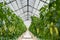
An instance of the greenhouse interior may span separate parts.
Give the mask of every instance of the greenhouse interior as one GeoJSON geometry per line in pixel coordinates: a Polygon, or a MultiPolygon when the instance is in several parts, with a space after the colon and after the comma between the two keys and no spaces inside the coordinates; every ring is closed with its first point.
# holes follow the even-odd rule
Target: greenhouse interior
{"type": "Polygon", "coordinates": [[[60,40],[60,0],[0,0],[0,40],[60,40]]]}

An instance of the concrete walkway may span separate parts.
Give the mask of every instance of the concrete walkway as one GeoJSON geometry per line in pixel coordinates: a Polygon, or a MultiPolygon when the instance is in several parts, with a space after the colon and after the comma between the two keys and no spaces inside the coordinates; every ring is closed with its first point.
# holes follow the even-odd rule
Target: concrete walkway
{"type": "Polygon", "coordinates": [[[32,35],[32,33],[27,30],[22,36],[17,39],[20,40],[37,40],[37,38],[36,37],[32,35]]]}

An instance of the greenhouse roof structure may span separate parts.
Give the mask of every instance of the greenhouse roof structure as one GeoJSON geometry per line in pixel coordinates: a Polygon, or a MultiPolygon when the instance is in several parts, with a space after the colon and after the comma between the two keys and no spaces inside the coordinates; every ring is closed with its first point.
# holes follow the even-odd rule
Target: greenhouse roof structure
{"type": "MultiPolygon", "coordinates": [[[[49,4],[49,0],[5,0],[6,1],[6,5],[10,7],[16,15],[17,15],[21,17],[22,17],[23,20],[31,20],[30,17],[34,15],[36,16],[40,16],[38,15],[39,13],[39,9],[45,5],[49,4]]],[[[4,0],[0,0],[0,2],[3,2],[4,0]]]]}

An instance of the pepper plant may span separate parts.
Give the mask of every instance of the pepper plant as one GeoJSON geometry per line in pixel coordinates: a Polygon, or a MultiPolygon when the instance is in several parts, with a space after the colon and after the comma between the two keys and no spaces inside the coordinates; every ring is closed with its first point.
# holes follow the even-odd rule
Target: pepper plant
{"type": "Polygon", "coordinates": [[[59,23],[60,25],[60,5],[59,7],[60,0],[50,0],[50,3],[47,5],[46,5],[39,10],[40,12],[40,17],[39,18],[34,16],[30,19],[32,19],[32,22],[30,23],[32,23],[29,29],[33,34],[39,38],[45,40],[43,39],[48,40],[60,40],[60,28],[59,30],[60,26],[59,23]]]}
{"type": "Polygon", "coordinates": [[[14,38],[17,38],[23,34],[26,30],[26,27],[22,19],[15,14],[9,7],[5,5],[6,4],[2,2],[1,4],[0,2],[0,40],[17,40],[14,38]],[[24,29],[24,30],[23,31],[23,29],[24,29]]]}

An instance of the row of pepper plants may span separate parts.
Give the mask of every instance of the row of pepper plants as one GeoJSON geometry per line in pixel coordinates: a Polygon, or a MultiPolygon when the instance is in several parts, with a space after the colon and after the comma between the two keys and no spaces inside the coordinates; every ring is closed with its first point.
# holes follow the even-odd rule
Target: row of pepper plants
{"type": "Polygon", "coordinates": [[[37,38],[44,40],[60,40],[60,7],[59,3],[60,5],[60,0],[50,0],[50,3],[49,4],[44,6],[39,10],[40,12],[40,17],[39,18],[35,16],[33,16],[31,17],[32,21],[29,29],[36,37],[37,35],[37,38]]]}
{"type": "Polygon", "coordinates": [[[7,6],[6,5],[4,2],[1,2],[0,5],[0,40],[15,40],[20,36],[26,31],[26,27],[22,19],[19,17],[7,6]]]}

